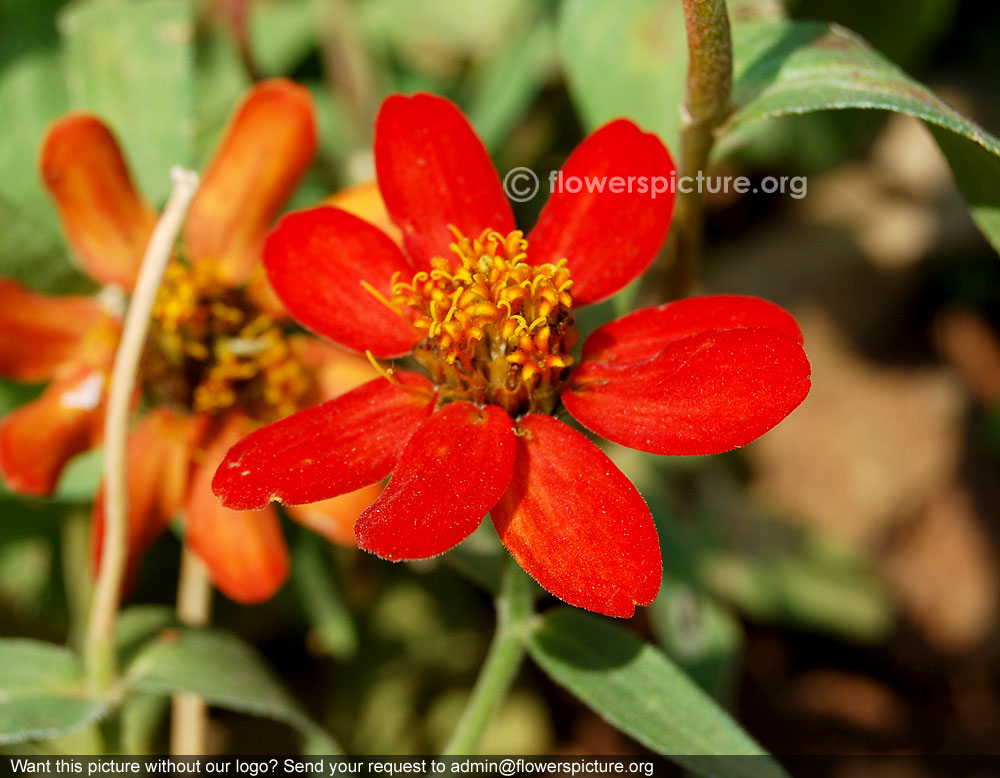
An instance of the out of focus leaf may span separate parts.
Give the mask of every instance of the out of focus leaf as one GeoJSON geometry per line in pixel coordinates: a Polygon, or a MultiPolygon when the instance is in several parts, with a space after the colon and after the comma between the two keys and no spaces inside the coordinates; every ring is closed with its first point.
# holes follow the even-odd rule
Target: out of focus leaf
{"type": "Polygon", "coordinates": [[[119,715],[121,724],[121,740],[123,753],[133,755],[155,754],[154,739],[170,706],[170,697],[166,695],[139,692],[131,694],[123,701],[119,715]]]}
{"type": "Polygon", "coordinates": [[[503,566],[506,560],[507,552],[502,546],[490,521],[484,521],[471,536],[450,551],[443,557],[449,564],[474,583],[492,593],[499,592],[503,566]]]}
{"type": "Polygon", "coordinates": [[[315,533],[303,532],[293,552],[292,581],[298,593],[298,599],[311,622],[310,642],[329,656],[340,658],[350,657],[356,652],[358,639],[356,625],[346,602],[343,590],[334,572],[329,569],[331,561],[324,541],[315,533]]]}
{"type": "Polygon", "coordinates": [[[1000,251],[1000,141],[947,105],[923,85],[912,79],[853,34],[837,26],[818,22],[767,22],[753,21],[733,27],[735,68],[733,98],[735,110],[719,131],[720,142],[716,150],[720,157],[740,144],[757,127],[775,117],[846,108],[890,110],[920,118],[931,126],[947,158],[957,182],[970,207],[972,217],[994,248],[1000,251]]]}
{"type": "Polygon", "coordinates": [[[103,449],[92,449],[75,457],[70,461],[60,477],[55,494],[53,498],[64,502],[91,503],[95,498],[102,473],[103,461],[103,449]]]}
{"type": "Polygon", "coordinates": [[[679,137],[680,105],[683,95],[687,64],[686,37],[681,3],[656,0],[627,0],[611,3],[594,0],[568,0],[563,5],[558,25],[558,51],[565,68],[571,94],[587,128],[592,129],[621,115],[634,119],[643,129],[658,133],[670,149],[676,149],[679,137]]]}
{"type": "Polygon", "coordinates": [[[957,4],[956,0],[881,0],[877,3],[864,0],[789,0],[788,5],[793,16],[833,21],[863,36],[873,47],[895,63],[908,67],[932,54],[934,45],[951,27],[957,4]]]}
{"type": "Polygon", "coordinates": [[[370,0],[357,6],[361,28],[366,38],[377,47],[389,47],[402,56],[430,66],[443,62],[442,58],[459,52],[478,56],[492,55],[507,43],[511,26],[528,13],[531,4],[526,0],[477,0],[474,14],[470,14],[467,0],[370,0]]]}
{"type": "Polygon", "coordinates": [[[194,33],[193,12],[189,0],[144,0],[140,1],[98,0],[74,3],[59,16],[59,27],[65,41],[65,57],[70,98],[73,107],[95,112],[110,124],[122,144],[140,188],[155,205],[163,201],[170,190],[170,166],[191,164],[196,126],[194,110],[194,33]]]}
{"type": "Polygon", "coordinates": [[[743,631],[737,619],[709,595],[695,587],[692,583],[665,572],[664,581],[657,599],[647,609],[658,643],[692,680],[716,699],[724,702],[729,695],[743,645],[743,631]]]}
{"type": "Polygon", "coordinates": [[[813,535],[803,535],[794,551],[775,549],[768,551],[736,548],[704,555],[700,572],[707,585],[720,596],[735,603],[741,610],[756,619],[827,632],[866,642],[878,640],[886,634],[892,623],[891,607],[886,595],[872,574],[857,558],[846,551],[834,548],[813,535]]]}
{"type": "Polygon", "coordinates": [[[56,232],[56,221],[46,199],[36,167],[37,152],[46,128],[51,121],[67,110],[68,102],[59,56],[58,36],[52,20],[61,3],[57,0],[0,0],[0,115],[4,116],[4,141],[0,146],[0,196],[14,200],[25,210],[40,219],[42,226],[51,233],[56,232]]]}
{"type": "Polygon", "coordinates": [[[308,717],[267,665],[263,658],[250,646],[232,634],[216,629],[200,629],[181,627],[171,630],[161,631],[158,636],[139,651],[126,670],[126,679],[130,688],[139,691],[166,694],[190,691],[201,696],[210,704],[232,710],[271,718],[288,724],[308,736],[312,749],[322,742],[327,753],[340,753],[341,749],[323,730],[308,717]]]}
{"type": "Polygon", "coordinates": [[[718,515],[692,526],[679,524],[664,511],[654,508],[665,556],[665,566],[675,570],[687,570],[689,579],[732,604],[754,619],[819,631],[864,642],[874,642],[885,636],[892,623],[892,610],[886,594],[863,559],[818,535],[780,521],[758,515],[723,522],[718,515]]]}
{"type": "MultiPolygon", "coordinates": [[[[94,283],[86,278],[70,260],[66,246],[53,220],[54,211],[48,202],[32,202],[28,193],[34,185],[25,185],[26,197],[22,200],[5,193],[0,182],[0,275],[14,278],[33,289],[45,292],[85,292],[94,289],[94,283]]],[[[34,156],[33,146],[31,151],[23,149],[22,154],[34,156]]],[[[42,133],[35,138],[40,143],[42,133]]]]}
{"type": "Polygon", "coordinates": [[[235,108],[241,95],[250,83],[240,60],[239,53],[231,37],[217,31],[208,31],[197,40],[195,62],[196,75],[195,84],[195,108],[197,119],[197,130],[194,143],[195,149],[194,162],[199,169],[206,165],[215,149],[228,120],[235,108]]]}
{"type": "Polygon", "coordinates": [[[580,610],[557,608],[542,615],[526,639],[530,656],[551,676],[612,724],[654,751],[669,756],[694,773],[717,778],[743,776],[784,776],[783,770],[740,727],[730,716],[685,676],[667,656],[624,629],[600,617],[580,610]]]}
{"type": "Polygon", "coordinates": [[[28,619],[36,617],[49,580],[52,564],[52,545],[40,537],[31,537],[13,541],[8,540],[0,544],[0,594],[3,598],[5,609],[13,610],[28,619]]]}
{"type": "Polygon", "coordinates": [[[88,284],[69,260],[60,234],[55,213],[45,194],[37,168],[38,152],[48,125],[69,108],[63,71],[60,65],[59,39],[53,22],[54,15],[62,3],[58,0],[0,0],[0,116],[5,116],[3,141],[0,145],[0,276],[13,277],[36,289],[50,291],[83,290],[88,284]]]}
{"type": "Polygon", "coordinates": [[[470,90],[474,95],[468,103],[467,115],[486,146],[491,149],[497,148],[526,110],[552,71],[554,64],[554,31],[548,20],[540,19],[536,23],[527,25],[527,29],[510,45],[502,49],[496,56],[483,61],[473,74],[470,90]]]}
{"type": "Polygon", "coordinates": [[[152,640],[163,630],[178,627],[178,622],[172,609],[166,606],[154,605],[133,605],[121,610],[116,623],[115,640],[116,650],[120,659],[124,664],[128,664],[145,644],[152,640]]]}
{"type": "Polygon", "coordinates": [[[88,698],[85,692],[81,668],[75,656],[66,648],[43,642],[25,639],[0,639],[0,744],[47,738],[77,730],[103,717],[109,710],[104,702],[88,698]]]}
{"type": "Polygon", "coordinates": [[[270,0],[252,4],[250,16],[250,43],[254,63],[263,74],[273,76],[287,74],[303,61],[317,44],[317,26],[311,0],[270,0]]]}

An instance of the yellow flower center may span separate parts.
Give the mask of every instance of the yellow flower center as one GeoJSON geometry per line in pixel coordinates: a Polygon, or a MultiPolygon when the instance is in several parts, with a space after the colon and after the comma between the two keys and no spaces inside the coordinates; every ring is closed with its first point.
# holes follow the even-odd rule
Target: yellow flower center
{"type": "Polygon", "coordinates": [[[570,350],[577,339],[573,323],[570,273],[565,258],[556,263],[533,266],[526,261],[528,244],[519,230],[504,236],[489,229],[473,240],[455,231],[456,241],[450,247],[459,262],[439,257],[432,260],[430,272],[420,271],[408,282],[393,279],[390,307],[411,319],[415,327],[426,331],[426,337],[414,350],[414,359],[426,369],[431,379],[441,387],[443,398],[499,405],[514,416],[534,412],[551,413],[555,407],[565,371],[573,362],[570,350]]]}
{"type": "Polygon", "coordinates": [[[311,386],[309,375],[293,353],[285,336],[272,317],[252,302],[244,290],[222,283],[212,263],[200,261],[192,266],[175,262],[167,270],[154,306],[150,335],[143,359],[143,384],[155,401],[176,403],[198,412],[215,413],[237,406],[258,420],[265,421],[284,416],[297,410],[311,386]]]}

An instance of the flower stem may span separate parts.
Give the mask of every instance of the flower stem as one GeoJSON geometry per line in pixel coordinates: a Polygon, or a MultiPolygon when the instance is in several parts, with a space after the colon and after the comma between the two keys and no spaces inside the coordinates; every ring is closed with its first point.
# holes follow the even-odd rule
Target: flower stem
{"type": "Polygon", "coordinates": [[[188,205],[198,186],[198,174],[175,167],[171,172],[174,182],[174,189],[148,245],[125,321],[113,368],[108,395],[104,434],[105,520],[102,557],[89,618],[84,648],[84,657],[89,687],[95,692],[106,692],[112,687],[116,674],[114,647],[114,632],[127,556],[127,498],[125,470],[127,432],[141,354],[147,333],[154,299],[188,205]]]}
{"type": "Polygon", "coordinates": [[[451,738],[443,750],[443,755],[460,755],[472,753],[491,717],[504,698],[520,667],[524,656],[523,634],[525,625],[533,614],[530,580],[516,565],[508,564],[504,573],[500,591],[496,598],[497,628],[486,658],[467,705],[451,738]]]}
{"type": "MultiPolygon", "coordinates": [[[[179,622],[191,626],[204,626],[210,620],[212,587],[205,564],[185,545],[182,555],[176,610],[179,622]]],[[[176,693],[172,699],[172,720],[170,750],[171,755],[203,755],[205,751],[205,740],[208,709],[204,700],[197,693],[176,693]]]]}
{"type": "MultiPolygon", "coordinates": [[[[732,80],[732,48],[725,0],[683,0],[689,54],[685,96],[682,108],[679,177],[695,177],[705,169],[714,141],[714,131],[728,111],[732,80]]],[[[678,191],[674,219],[667,246],[668,272],[665,292],[668,300],[682,297],[689,292],[696,278],[702,249],[703,229],[703,197],[699,186],[688,185],[689,192],[678,191]]]]}

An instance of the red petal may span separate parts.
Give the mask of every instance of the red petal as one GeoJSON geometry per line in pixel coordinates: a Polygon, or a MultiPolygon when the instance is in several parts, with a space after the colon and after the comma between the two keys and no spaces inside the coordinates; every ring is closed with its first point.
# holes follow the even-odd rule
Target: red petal
{"type": "Polygon", "coordinates": [[[104,315],[99,306],[91,297],[50,297],[32,292],[10,280],[0,278],[0,374],[21,381],[36,382],[51,378],[56,369],[74,355],[86,333],[104,315]]]}
{"type": "Polygon", "coordinates": [[[188,214],[184,234],[184,243],[190,259],[209,259],[220,263],[224,277],[232,283],[244,283],[255,263],[259,262],[265,237],[281,207],[288,199],[311,162],[316,146],[316,131],[312,99],[307,89],[281,78],[255,85],[238,109],[206,173],[188,214]]]}
{"type": "Polygon", "coordinates": [[[642,133],[632,122],[622,119],[609,123],[588,136],[569,157],[555,183],[555,188],[528,237],[530,262],[537,265],[566,259],[573,278],[572,295],[578,304],[594,303],[612,295],[644,271],[653,260],[666,235],[673,211],[674,195],[669,191],[653,193],[654,186],[669,181],[675,169],[667,150],[655,135],[642,133]],[[601,187],[603,191],[590,191],[588,184],[601,187]],[[571,192],[577,181],[580,191],[571,192]],[[608,187],[619,188],[618,194],[608,187]]]}
{"type": "Polygon", "coordinates": [[[98,282],[115,284],[130,289],[135,281],[143,255],[155,224],[156,216],[136,191],[117,142],[108,128],[96,118],[88,115],[70,115],[55,123],[45,139],[40,162],[43,179],[58,208],[67,237],[86,271],[98,282]]]}
{"type": "Polygon", "coordinates": [[[385,299],[391,296],[390,284],[394,273],[399,272],[405,281],[412,277],[413,271],[397,246],[384,233],[349,213],[327,207],[286,215],[268,237],[264,252],[264,260],[272,286],[293,317],[313,331],[357,352],[371,350],[376,357],[387,358],[405,355],[422,336],[408,321],[395,313],[362,286],[362,282],[370,283],[385,299]]]}
{"type": "Polygon", "coordinates": [[[400,372],[394,375],[407,389],[379,378],[335,399],[292,415],[258,430],[232,447],[216,473],[212,487],[225,506],[238,509],[262,509],[271,499],[290,504],[314,502],[346,493],[376,482],[387,476],[395,464],[403,445],[415,429],[432,411],[435,400],[431,383],[416,373],[400,372]]]}
{"type": "Polygon", "coordinates": [[[355,527],[355,538],[359,547],[391,560],[427,558],[447,551],[474,531],[507,488],[513,471],[515,447],[512,423],[506,412],[498,406],[488,405],[481,409],[468,402],[454,402],[441,408],[419,426],[403,449],[388,485],[378,500],[359,517],[355,527]]]}
{"type": "Polygon", "coordinates": [[[801,332],[792,315],[776,304],[756,297],[732,295],[717,295],[689,298],[652,308],[640,309],[595,330],[584,343],[581,356],[583,360],[615,361],[621,364],[643,360],[654,356],[669,344],[681,339],[708,331],[754,327],[767,327],[781,331],[800,344],[804,341],[801,332]]]}
{"type": "Polygon", "coordinates": [[[468,237],[477,237],[487,228],[506,234],[516,228],[513,215],[487,151],[459,109],[446,99],[426,94],[410,96],[394,95],[384,101],[376,118],[374,150],[378,183],[388,211],[396,225],[403,231],[405,248],[418,266],[428,266],[433,256],[451,257],[449,247],[455,238],[448,226],[453,226],[468,237]]]}
{"type": "Polygon", "coordinates": [[[74,456],[94,446],[100,439],[103,432],[105,373],[87,366],[81,366],[70,374],[51,384],[38,399],[12,412],[0,424],[0,471],[11,491],[40,496],[51,494],[66,463],[74,456]]]}
{"type": "Polygon", "coordinates": [[[799,343],[784,333],[767,327],[711,331],[677,340],[646,361],[621,364],[585,360],[571,376],[571,384],[562,391],[562,401],[569,412],[593,432],[622,445],[658,454],[689,455],[719,453],[747,444],[776,425],[803,401],[810,388],[810,365],[799,343]]]}
{"type": "Polygon", "coordinates": [[[548,591],[572,605],[611,616],[630,617],[636,604],[647,605],[655,599],[660,587],[662,567],[657,534],[647,506],[633,485],[601,450],[569,426],[549,416],[530,414],[519,421],[523,434],[517,437],[517,456],[511,485],[490,514],[500,537],[518,563],[548,591]]]}
{"type": "Polygon", "coordinates": [[[248,604],[267,600],[277,591],[287,577],[289,565],[288,555],[276,511],[271,507],[258,511],[236,511],[223,507],[211,491],[212,476],[225,451],[250,427],[245,419],[233,418],[210,444],[194,473],[186,506],[185,539],[189,546],[205,563],[214,585],[231,599],[248,604]]]}
{"type": "Polygon", "coordinates": [[[349,493],[314,503],[287,507],[287,513],[296,521],[323,536],[333,543],[350,546],[354,545],[354,526],[359,515],[377,499],[384,485],[379,483],[370,485],[349,493]]]}
{"type": "MultiPolygon", "coordinates": [[[[129,550],[126,580],[131,581],[143,553],[167,527],[170,520],[180,508],[185,498],[197,420],[172,409],[161,407],[153,410],[141,419],[129,436],[127,455],[127,498],[129,531],[128,540],[129,550]]],[[[95,575],[100,566],[104,529],[104,490],[102,485],[94,503],[91,543],[95,575]]]]}

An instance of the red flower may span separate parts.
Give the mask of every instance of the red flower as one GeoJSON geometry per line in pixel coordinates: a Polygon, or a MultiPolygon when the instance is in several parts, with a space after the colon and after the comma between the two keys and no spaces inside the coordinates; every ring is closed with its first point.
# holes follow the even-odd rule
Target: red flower
{"type": "MultiPolygon", "coordinates": [[[[170,266],[157,300],[142,368],[143,393],[155,405],[133,428],[128,444],[129,562],[131,574],[143,551],[165,530],[174,513],[184,511],[186,541],[207,565],[215,586],[234,599],[249,602],[269,598],[287,576],[288,557],[276,511],[232,511],[222,507],[209,490],[211,477],[227,448],[262,422],[347,390],[376,375],[367,362],[307,335],[285,336],[279,324],[283,314],[259,269],[265,233],[311,161],[315,146],[315,124],[309,92],[287,81],[275,80],[253,87],[237,111],[191,205],[177,261],[170,266]]],[[[68,459],[101,442],[106,388],[120,334],[120,311],[92,297],[49,298],[0,278],[0,374],[22,381],[51,381],[41,397],[8,415],[0,425],[0,473],[11,490],[34,495],[51,494],[68,459]]],[[[99,283],[130,291],[157,217],[135,189],[126,163],[111,131],[94,116],[74,114],[57,121],[45,139],[40,160],[43,179],[58,208],[65,233],[83,268],[99,283]]],[[[332,540],[353,542],[353,519],[380,491],[373,485],[364,492],[293,512],[294,517],[332,540]]],[[[103,500],[95,502],[93,545],[98,560],[103,532],[103,500]]]]}
{"type": "MultiPolygon", "coordinates": [[[[785,311],[763,300],[730,296],[696,298],[636,312],[596,330],[582,346],[582,361],[571,373],[574,307],[604,300],[647,268],[666,235],[673,199],[639,192],[555,193],[526,240],[519,232],[486,151],[459,111],[443,98],[391,96],[382,106],[374,128],[377,179],[389,213],[403,235],[404,252],[380,230],[338,209],[323,208],[287,215],[267,240],[264,262],[274,288],[293,316],[312,330],[346,347],[387,359],[410,353],[429,375],[401,371],[256,431],[231,449],[213,480],[213,489],[230,508],[260,508],[273,499],[292,504],[320,500],[392,476],[383,494],[357,519],[357,545],[391,561],[440,555],[469,535],[489,511],[500,538],[521,566],[548,591],[572,604],[617,617],[655,599],[662,575],[658,541],[651,515],[636,489],[599,448],[554,416],[561,404],[585,426],[616,443],[655,453],[707,454],[746,444],[776,424],[801,402],[809,389],[809,367],[796,323],[785,311]]],[[[670,176],[674,165],[659,139],[620,119],[592,133],[567,160],[562,177],[670,176]]]]}

